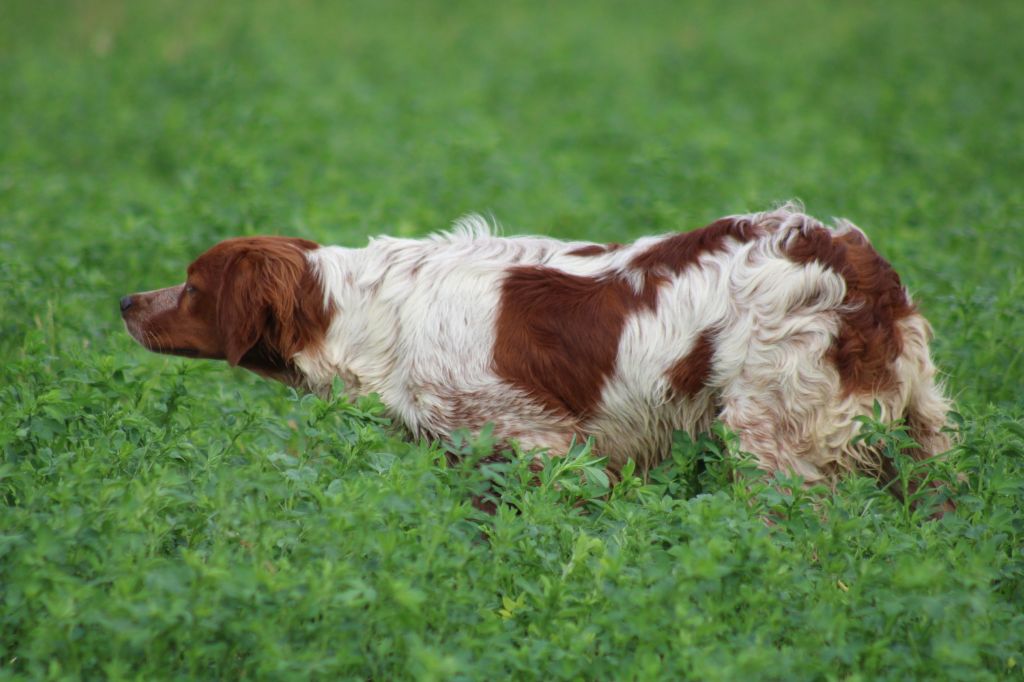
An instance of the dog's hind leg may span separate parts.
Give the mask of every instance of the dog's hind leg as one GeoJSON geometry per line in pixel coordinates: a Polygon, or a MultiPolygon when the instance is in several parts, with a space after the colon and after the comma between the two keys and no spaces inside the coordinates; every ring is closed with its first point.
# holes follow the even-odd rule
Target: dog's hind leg
{"type": "MultiPolygon", "coordinates": [[[[816,333],[799,333],[771,343],[770,351],[753,345],[739,376],[723,391],[720,419],[739,436],[741,449],[755,456],[760,467],[769,472],[780,470],[797,473],[809,484],[820,482],[832,483],[843,472],[858,470],[876,476],[899,497],[903,492],[896,483],[896,467],[876,448],[863,441],[854,442],[861,428],[860,416],[871,417],[877,400],[883,422],[904,421],[910,437],[920,446],[905,451],[913,460],[925,460],[948,450],[951,442],[945,429],[950,403],[935,380],[936,371],[928,351],[929,324],[916,313],[899,322],[902,351],[892,365],[892,384],[883,390],[851,393],[845,390],[829,353],[829,340],[816,333]]],[[[907,493],[912,495],[920,488],[920,476],[910,481],[907,493]]],[[[942,507],[943,512],[952,509],[951,503],[942,507]]]]}
{"type": "MultiPolygon", "coordinates": [[[[770,352],[760,353],[758,348],[752,348],[738,376],[725,387],[720,397],[721,409],[718,418],[739,437],[740,449],[755,456],[759,467],[767,472],[788,471],[799,475],[809,484],[831,479],[843,465],[831,444],[836,442],[836,414],[835,398],[839,391],[839,377],[826,358],[830,335],[808,331],[792,335],[780,341],[772,341],[770,352]]],[[[845,425],[852,437],[854,423],[845,425]]]]}
{"type": "MultiPolygon", "coordinates": [[[[949,452],[953,444],[949,433],[947,416],[953,406],[936,378],[937,371],[931,359],[928,346],[932,330],[924,318],[916,314],[898,322],[902,343],[902,353],[893,365],[899,386],[903,387],[906,400],[902,415],[909,437],[920,446],[904,452],[918,462],[949,452]]],[[[879,481],[889,486],[896,496],[902,498],[903,490],[896,480],[898,473],[891,461],[884,461],[879,481]]],[[[914,495],[920,487],[923,474],[917,473],[908,481],[906,493],[914,495]]],[[[955,504],[947,498],[939,507],[936,514],[955,510],[955,504]]],[[[926,485],[937,490],[944,490],[945,484],[931,479],[926,485]]]]}

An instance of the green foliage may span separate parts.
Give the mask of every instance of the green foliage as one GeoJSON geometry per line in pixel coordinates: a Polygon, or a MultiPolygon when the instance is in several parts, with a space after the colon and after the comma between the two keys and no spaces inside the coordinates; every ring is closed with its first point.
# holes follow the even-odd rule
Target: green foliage
{"type": "Polygon", "coordinates": [[[1024,338],[1024,155],[1024,44],[1011,32],[1024,18],[1021,3],[902,2],[651,3],[221,3],[97,0],[68,5],[18,0],[0,3],[0,672],[0,678],[691,679],[1019,679],[1024,662],[1024,367],[1019,339],[1024,338]],[[301,396],[226,366],[146,355],[122,331],[115,303],[121,294],[177,282],[190,259],[220,238],[239,234],[284,233],[357,246],[370,234],[425,235],[467,211],[491,212],[513,230],[610,241],[703,225],[720,215],[762,208],[796,196],[816,215],[847,215],[863,226],[897,268],[936,329],[937,358],[958,401],[958,446],[941,461],[919,471],[903,428],[866,418],[862,436],[890,456],[905,503],[864,477],[848,477],[833,491],[807,488],[790,476],[758,476],[727,431],[678,436],[671,459],[642,480],[632,469],[612,488],[586,442],[561,459],[509,451],[497,462],[490,433],[448,444],[407,443],[376,401],[301,396]],[[947,481],[958,511],[932,523],[908,484],[921,474],[947,481]],[[494,516],[472,506],[476,497],[496,504],[494,516]]]}

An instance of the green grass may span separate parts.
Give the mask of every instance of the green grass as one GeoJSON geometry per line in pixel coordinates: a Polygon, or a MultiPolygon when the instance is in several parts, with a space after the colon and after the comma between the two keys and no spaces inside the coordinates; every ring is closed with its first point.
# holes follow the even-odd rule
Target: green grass
{"type": "MultiPolygon", "coordinates": [[[[1017,36],[1024,5],[1012,2],[536,3],[367,3],[31,2],[0,3],[0,622],[0,678],[657,679],[1019,679],[1024,665],[1024,155],[1024,43],[1017,36]],[[489,443],[466,441],[462,466],[448,467],[438,445],[399,441],[383,421],[379,403],[306,398],[222,365],[147,355],[124,334],[115,303],[121,294],[176,283],[193,256],[227,235],[274,233],[358,246],[371,234],[426,235],[468,211],[490,212],[511,231],[613,241],[691,227],[797,196],[815,215],[853,218],[896,266],[936,330],[935,352],[962,415],[962,443],[938,469],[957,483],[959,510],[930,523],[864,478],[847,479],[834,494],[748,478],[730,438],[680,440],[673,460],[647,483],[629,479],[605,498],[594,460],[585,449],[549,466],[535,486],[523,463],[473,467],[489,443]],[[505,502],[493,518],[474,511],[468,500],[491,483],[505,502]]],[[[899,432],[880,434],[898,452],[899,432]]]]}

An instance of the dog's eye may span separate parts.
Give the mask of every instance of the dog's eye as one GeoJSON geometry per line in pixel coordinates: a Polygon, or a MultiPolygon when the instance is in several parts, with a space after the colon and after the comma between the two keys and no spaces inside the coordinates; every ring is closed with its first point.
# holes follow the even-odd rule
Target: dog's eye
{"type": "Polygon", "coordinates": [[[190,284],[186,284],[185,289],[185,293],[189,294],[193,294],[197,292],[197,290],[195,286],[190,284]]]}

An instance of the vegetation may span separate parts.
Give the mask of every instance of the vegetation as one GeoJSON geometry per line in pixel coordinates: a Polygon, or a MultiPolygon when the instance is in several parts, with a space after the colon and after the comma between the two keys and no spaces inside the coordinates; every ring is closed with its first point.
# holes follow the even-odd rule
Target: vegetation
{"type": "MultiPolygon", "coordinates": [[[[939,2],[614,3],[477,2],[239,3],[14,0],[0,8],[0,678],[692,679],[1020,679],[1024,661],[1024,268],[1024,44],[1013,31],[1024,21],[1024,4],[939,2]],[[833,492],[752,476],[730,433],[680,435],[673,459],[645,482],[630,476],[607,495],[599,464],[584,446],[548,465],[535,485],[524,461],[477,464],[490,450],[487,435],[455,443],[463,462],[449,466],[439,445],[397,439],[377,402],[305,397],[227,366],[148,355],[123,332],[116,305],[120,294],[177,283],[194,256],[223,237],[270,232],[357,246],[372,234],[427,235],[466,211],[490,212],[512,231],[611,241],[700,226],[721,215],[763,208],[796,196],[817,216],[844,215],[861,224],[896,267],[936,329],[935,351],[958,403],[961,444],[933,470],[955,487],[959,510],[934,523],[863,477],[848,478],[833,492]],[[469,500],[490,488],[501,504],[493,517],[475,510],[469,500]]],[[[904,467],[905,438],[898,426],[868,421],[866,430],[904,467]]]]}

